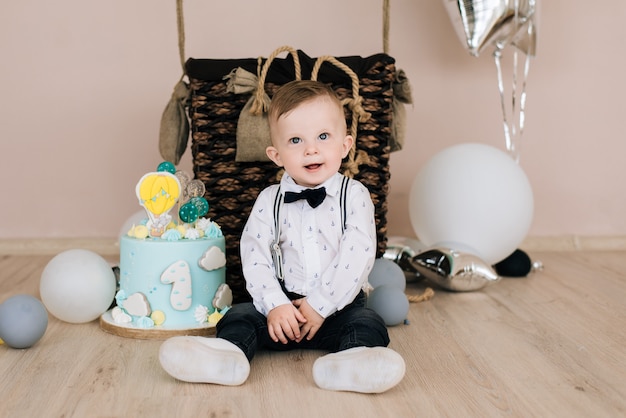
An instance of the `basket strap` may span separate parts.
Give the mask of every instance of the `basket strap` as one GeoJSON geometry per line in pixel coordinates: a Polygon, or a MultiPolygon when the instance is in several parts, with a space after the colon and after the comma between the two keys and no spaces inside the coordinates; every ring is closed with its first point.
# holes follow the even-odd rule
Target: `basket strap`
{"type": "Polygon", "coordinates": [[[383,51],[385,54],[389,54],[389,41],[390,19],[390,0],[383,0],[383,23],[382,27],[383,35],[383,51]]]}
{"type": "MultiPolygon", "coordinates": [[[[183,1],[185,0],[176,0],[177,29],[178,33],[178,39],[179,55],[184,77],[185,71],[185,64],[186,60],[185,47],[185,35],[183,1]]],[[[390,19],[390,0],[383,0],[383,11],[382,16],[383,20],[382,29],[383,52],[388,55],[389,51],[389,41],[390,19]]]]}
{"type": "Polygon", "coordinates": [[[178,37],[179,58],[183,72],[183,78],[185,74],[185,63],[186,59],[185,48],[185,34],[184,19],[183,4],[183,0],[176,0],[177,25],[178,37]]]}
{"type": "Polygon", "coordinates": [[[265,80],[271,64],[276,57],[283,52],[289,52],[293,58],[295,75],[295,80],[301,80],[301,68],[297,50],[289,46],[281,46],[274,51],[267,59],[260,72],[257,74],[258,78],[258,82],[255,94],[254,100],[251,105],[250,113],[254,115],[259,115],[267,111],[269,107],[269,103],[266,96],[264,87],[265,85],[265,80]]]}

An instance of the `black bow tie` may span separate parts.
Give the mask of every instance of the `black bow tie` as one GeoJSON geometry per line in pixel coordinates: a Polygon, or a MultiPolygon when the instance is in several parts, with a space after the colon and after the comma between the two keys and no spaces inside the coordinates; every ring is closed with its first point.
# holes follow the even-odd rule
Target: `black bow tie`
{"type": "Polygon", "coordinates": [[[305,199],[312,208],[315,208],[321,204],[324,200],[326,196],[326,191],[325,187],[321,187],[316,189],[306,189],[299,193],[293,192],[285,192],[284,199],[285,203],[291,203],[297,201],[301,199],[305,199]]]}

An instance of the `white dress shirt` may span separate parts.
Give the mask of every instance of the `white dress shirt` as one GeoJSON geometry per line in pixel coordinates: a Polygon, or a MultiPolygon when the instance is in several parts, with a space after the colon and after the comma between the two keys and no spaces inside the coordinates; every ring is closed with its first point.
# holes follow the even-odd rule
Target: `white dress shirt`
{"type": "MultiPolygon", "coordinates": [[[[280,215],[280,243],[282,254],[285,287],[289,291],[305,296],[309,304],[324,318],[350,304],[364,285],[373,266],[376,252],[376,230],[373,204],[369,192],[365,186],[356,180],[351,180],[348,184],[346,206],[346,229],[342,232],[339,196],[343,175],[338,173],[321,185],[326,188],[327,196],[321,205],[314,209],[304,200],[281,204],[280,215]]],[[[257,310],[265,315],[276,306],[292,303],[283,291],[275,273],[270,246],[275,237],[274,214],[273,208],[278,186],[273,184],[259,194],[243,231],[240,244],[243,269],[247,289],[257,310]]],[[[296,184],[286,172],[280,181],[281,193],[288,191],[299,192],[306,188],[296,184]]]]}

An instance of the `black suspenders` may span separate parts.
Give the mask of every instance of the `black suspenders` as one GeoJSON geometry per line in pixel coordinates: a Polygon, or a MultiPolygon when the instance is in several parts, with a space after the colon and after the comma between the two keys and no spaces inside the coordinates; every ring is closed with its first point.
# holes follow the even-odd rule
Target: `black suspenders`
{"type": "MultiPolygon", "coordinates": [[[[279,185],[275,197],[273,207],[275,232],[274,240],[271,242],[270,247],[275,268],[276,277],[281,281],[284,279],[283,265],[282,258],[282,254],[279,243],[280,237],[280,212],[284,199],[279,185]]],[[[350,179],[344,176],[341,183],[339,200],[340,204],[341,223],[342,233],[345,231],[347,214],[347,192],[348,184],[350,179]]]]}
{"type": "Polygon", "coordinates": [[[279,184],[273,205],[274,221],[274,238],[270,244],[270,248],[275,269],[276,277],[282,282],[284,278],[282,258],[282,252],[279,245],[280,235],[280,225],[279,216],[283,201],[283,196],[279,184]]]}

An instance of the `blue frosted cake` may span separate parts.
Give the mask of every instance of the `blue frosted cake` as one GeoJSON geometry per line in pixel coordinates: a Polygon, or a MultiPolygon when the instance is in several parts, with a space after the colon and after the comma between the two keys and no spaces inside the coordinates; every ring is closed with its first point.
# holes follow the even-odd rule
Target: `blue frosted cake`
{"type": "Polygon", "coordinates": [[[197,180],[192,180],[183,172],[175,171],[170,163],[162,163],[157,172],[145,174],[137,185],[136,191],[139,202],[146,210],[147,218],[130,228],[126,235],[120,238],[119,290],[115,296],[116,306],[101,317],[101,325],[106,330],[120,335],[150,339],[152,333],[161,336],[168,336],[168,332],[200,335],[212,333],[211,329],[232,303],[232,294],[225,282],[225,241],[220,228],[215,222],[203,217],[208,211],[208,204],[204,198],[204,184],[197,180]],[[168,211],[178,208],[178,218],[173,220],[168,211]]]}

